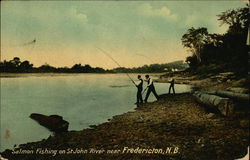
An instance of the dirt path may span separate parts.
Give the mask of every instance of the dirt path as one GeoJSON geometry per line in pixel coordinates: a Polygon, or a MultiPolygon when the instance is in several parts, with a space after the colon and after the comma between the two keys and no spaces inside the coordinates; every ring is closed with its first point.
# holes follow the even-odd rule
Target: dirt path
{"type": "Polygon", "coordinates": [[[43,141],[25,144],[19,147],[36,152],[37,148],[58,150],[65,149],[82,150],[86,149],[87,153],[72,154],[72,153],[52,156],[52,154],[41,155],[36,153],[30,154],[11,154],[9,150],[1,154],[11,160],[47,160],[51,159],[56,160],[143,160],[224,160],[232,160],[246,154],[249,138],[249,128],[240,125],[239,120],[235,119],[224,118],[219,116],[208,114],[205,109],[196,103],[191,94],[180,94],[178,95],[163,95],[159,101],[140,106],[135,111],[126,113],[122,115],[115,116],[110,121],[97,126],[92,126],[92,128],[79,131],[72,131],[51,137],[43,141]],[[103,149],[103,153],[90,153],[92,149],[103,149]],[[109,150],[117,151],[119,153],[105,153],[109,150]],[[134,153],[139,151],[140,148],[145,153],[134,153]],[[132,149],[138,148],[137,151],[132,149]],[[154,149],[154,153],[150,152],[154,149]]]}

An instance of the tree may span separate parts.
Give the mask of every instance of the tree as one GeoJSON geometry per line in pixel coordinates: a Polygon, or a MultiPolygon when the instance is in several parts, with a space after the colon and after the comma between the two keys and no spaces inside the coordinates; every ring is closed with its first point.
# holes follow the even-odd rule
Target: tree
{"type": "Polygon", "coordinates": [[[221,25],[227,24],[228,25],[229,25],[228,33],[234,34],[241,33],[248,28],[249,24],[249,19],[250,15],[249,11],[249,7],[247,4],[247,7],[235,9],[228,10],[218,15],[218,19],[221,23],[221,25]]]}
{"type": "Polygon", "coordinates": [[[88,64],[84,64],[86,65],[82,67],[82,71],[86,73],[89,73],[94,71],[94,69],[88,64]]]}
{"type": "Polygon", "coordinates": [[[192,52],[191,56],[187,57],[186,61],[190,66],[199,70],[199,67],[203,68],[203,71],[208,70],[208,66],[215,72],[223,70],[236,72],[243,75],[247,72],[248,58],[246,42],[247,36],[247,32],[249,25],[249,16],[250,16],[248,7],[241,8],[235,9],[225,11],[218,15],[218,19],[221,23],[221,25],[225,24],[229,25],[228,31],[224,35],[216,34],[208,34],[207,29],[202,27],[197,29],[191,27],[182,37],[182,42],[183,46],[187,48],[192,52]]]}
{"type": "Polygon", "coordinates": [[[197,67],[198,63],[197,58],[194,56],[188,56],[186,59],[186,61],[191,68],[193,68],[197,67]]]}
{"type": "Polygon", "coordinates": [[[73,65],[71,69],[73,73],[74,72],[81,72],[82,65],[80,64],[77,64],[73,65]]]}
{"type": "Polygon", "coordinates": [[[203,45],[207,43],[209,35],[207,30],[208,29],[203,27],[196,29],[192,27],[193,28],[188,29],[187,33],[182,36],[182,43],[184,47],[189,48],[189,52],[190,51],[196,56],[198,61],[201,62],[201,58],[200,53],[203,46],[203,45]]]}
{"type": "Polygon", "coordinates": [[[32,70],[33,64],[30,64],[30,62],[26,60],[26,61],[21,62],[20,66],[19,67],[22,72],[26,72],[30,70],[31,68],[32,70]]]}
{"type": "Polygon", "coordinates": [[[55,72],[56,70],[56,68],[55,67],[48,65],[50,64],[45,63],[45,64],[39,67],[38,70],[41,72],[55,72]]]}
{"type": "Polygon", "coordinates": [[[9,62],[15,65],[15,67],[18,67],[21,62],[19,57],[14,57],[13,60],[12,60],[9,62]]]}

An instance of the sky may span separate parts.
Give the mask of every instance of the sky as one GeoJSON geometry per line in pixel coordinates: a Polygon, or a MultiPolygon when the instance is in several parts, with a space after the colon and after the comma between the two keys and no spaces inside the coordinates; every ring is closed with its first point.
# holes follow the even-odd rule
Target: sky
{"type": "Polygon", "coordinates": [[[94,67],[102,67],[106,69],[117,67],[115,63],[98,49],[99,47],[110,55],[124,67],[137,67],[145,64],[160,63],[166,63],[178,60],[184,60],[190,53],[181,45],[181,37],[190,27],[207,27],[210,33],[225,33],[228,26],[221,26],[217,19],[217,15],[224,11],[245,6],[245,3],[241,0],[216,1],[188,0],[184,1],[176,0],[168,1],[82,1],[1,1],[1,61],[6,60],[10,60],[14,57],[20,57],[21,61],[28,60],[37,67],[46,63],[56,67],[70,67],[77,63],[85,64],[89,64],[94,67]],[[28,44],[35,39],[36,43],[28,44]]]}

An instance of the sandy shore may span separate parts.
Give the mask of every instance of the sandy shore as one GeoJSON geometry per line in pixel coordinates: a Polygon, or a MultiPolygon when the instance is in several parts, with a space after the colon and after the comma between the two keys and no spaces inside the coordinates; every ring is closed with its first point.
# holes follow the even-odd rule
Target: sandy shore
{"type": "Polygon", "coordinates": [[[241,117],[227,118],[212,114],[209,114],[205,108],[196,103],[192,95],[188,94],[166,95],[162,95],[160,100],[156,102],[146,104],[138,107],[135,111],[116,116],[107,122],[81,131],[71,131],[50,137],[41,141],[20,145],[15,154],[10,149],[0,154],[4,157],[13,160],[71,160],[140,160],[160,160],[179,160],[232,160],[246,155],[249,139],[249,130],[248,126],[241,123],[248,121],[247,117],[241,117]]]}

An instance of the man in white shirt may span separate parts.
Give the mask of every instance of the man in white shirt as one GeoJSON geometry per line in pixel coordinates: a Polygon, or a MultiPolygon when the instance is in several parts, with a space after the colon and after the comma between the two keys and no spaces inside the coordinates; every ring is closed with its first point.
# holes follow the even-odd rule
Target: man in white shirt
{"type": "Polygon", "coordinates": [[[170,94],[172,88],[173,94],[175,94],[175,92],[174,85],[175,81],[172,77],[172,80],[171,78],[169,82],[170,82],[169,90],[168,94],[170,94]]]}
{"type": "Polygon", "coordinates": [[[158,101],[159,97],[155,90],[154,83],[153,85],[153,80],[148,76],[150,75],[145,75],[146,80],[147,84],[147,91],[146,96],[144,100],[145,103],[147,103],[147,100],[151,92],[152,92],[158,101]]]}

